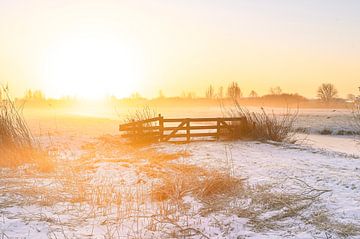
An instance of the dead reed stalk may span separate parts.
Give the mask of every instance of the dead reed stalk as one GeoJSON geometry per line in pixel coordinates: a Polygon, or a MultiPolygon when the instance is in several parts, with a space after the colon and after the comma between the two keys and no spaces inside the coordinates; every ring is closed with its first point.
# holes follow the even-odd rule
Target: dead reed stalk
{"type": "MultiPolygon", "coordinates": [[[[130,139],[131,143],[139,144],[143,144],[150,143],[156,141],[157,141],[158,138],[156,134],[157,131],[154,129],[148,129],[152,127],[158,126],[157,121],[153,121],[155,122],[150,122],[138,124],[133,126],[133,130],[129,130],[126,135],[126,136],[130,139]]],[[[135,123],[137,122],[146,120],[157,117],[157,115],[156,111],[148,106],[144,106],[144,107],[136,109],[135,111],[129,113],[125,118],[124,123],[135,123]]]]}
{"type": "Polygon", "coordinates": [[[227,136],[233,139],[245,138],[255,140],[265,141],[288,142],[293,143],[296,141],[294,136],[296,134],[294,126],[296,119],[297,121],[298,112],[292,112],[288,107],[285,113],[281,115],[277,115],[273,112],[268,114],[262,107],[260,112],[252,112],[247,109],[243,107],[235,100],[234,103],[234,108],[225,110],[225,112],[232,117],[245,117],[245,122],[238,125],[232,125],[234,129],[233,133],[227,133],[225,137],[227,136]]]}
{"type": "Polygon", "coordinates": [[[39,166],[41,170],[46,171],[52,168],[50,160],[48,156],[44,151],[40,149],[40,146],[33,136],[22,114],[22,106],[18,107],[13,99],[9,96],[9,90],[7,86],[2,86],[0,90],[2,98],[0,100],[0,167],[16,167],[26,163],[35,163],[39,166]]]}
{"type": "Polygon", "coordinates": [[[355,126],[357,132],[356,133],[360,134],[360,102],[358,102],[354,104],[353,112],[351,113],[353,113],[353,117],[355,126]]]}

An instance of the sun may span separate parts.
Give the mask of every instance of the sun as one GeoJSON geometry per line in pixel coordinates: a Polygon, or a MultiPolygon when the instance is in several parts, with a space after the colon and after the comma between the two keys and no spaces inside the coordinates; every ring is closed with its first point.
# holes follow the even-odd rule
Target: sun
{"type": "Polygon", "coordinates": [[[87,37],[75,38],[73,37],[68,39],[57,42],[49,47],[45,55],[42,70],[42,79],[46,93],[52,97],[73,96],[89,99],[98,99],[107,96],[113,95],[119,97],[126,97],[136,90],[143,77],[143,70],[140,57],[135,48],[127,46],[114,39],[91,37],[87,37]]]}

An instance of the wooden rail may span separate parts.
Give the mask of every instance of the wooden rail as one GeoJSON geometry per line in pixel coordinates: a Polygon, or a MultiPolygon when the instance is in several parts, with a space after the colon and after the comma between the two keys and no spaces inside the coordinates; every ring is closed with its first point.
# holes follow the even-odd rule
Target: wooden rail
{"type": "Polygon", "coordinates": [[[174,138],[185,138],[188,143],[193,137],[215,137],[219,139],[223,130],[227,130],[233,132],[235,129],[234,125],[246,124],[246,117],[217,118],[165,118],[159,114],[159,116],[154,118],[122,124],[118,127],[120,131],[125,132],[124,137],[132,137],[139,138],[150,137],[159,141],[168,141],[174,138]],[[200,132],[206,130],[212,130],[212,132],[200,132]]]}

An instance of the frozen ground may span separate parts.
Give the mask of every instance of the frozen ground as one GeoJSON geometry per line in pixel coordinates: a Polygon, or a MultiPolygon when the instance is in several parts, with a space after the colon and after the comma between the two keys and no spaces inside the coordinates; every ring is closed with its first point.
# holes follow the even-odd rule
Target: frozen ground
{"type": "MultiPolygon", "coordinates": [[[[247,141],[225,142],[195,142],[188,144],[178,144],[164,143],[138,148],[123,147],[114,137],[96,138],[104,133],[115,134],[117,128],[113,120],[95,120],[82,125],[81,121],[72,119],[67,121],[67,129],[55,129],[61,133],[39,134],[42,141],[60,151],[59,157],[65,160],[80,158],[81,164],[63,169],[71,172],[63,178],[61,174],[40,176],[23,172],[14,173],[5,170],[1,171],[0,188],[0,238],[360,238],[360,146],[353,136],[311,135],[298,135],[305,140],[295,145],[247,141]],[[251,217],[239,212],[240,208],[256,198],[230,202],[228,207],[205,214],[201,213],[206,205],[191,195],[185,195],[179,205],[169,202],[149,202],[146,191],[159,181],[143,173],[141,169],[151,166],[156,172],[158,164],[149,163],[163,157],[162,155],[180,155],[171,162],[179,164],[192,165],[211,170],[230,170],[234,176],[244,179],[246,183],[252,186],[261,185],[272,185],[274,191],[284,193],[300,193],[307,187],[309,195],[317,190],[324,190],[322,194],[308,207],[291,216],[278,219],[275,225],[260,229],[252,222],[251,217]],[[322,212],[326,212],[327,218],[317,216],[322,212]],[[82,169],[74,172],[70,171],[78,167],[82,169]]],[[[273,210],[269,209],[259,216],[265,220],[282,209],[273,210]]],[[[310,125],[319,124],[316,116],[310,125]]],[[[340,127],[334,122],[333,127],[340,127]]],[[[43,131],[51,132],[48,128],[43,131]]]]}

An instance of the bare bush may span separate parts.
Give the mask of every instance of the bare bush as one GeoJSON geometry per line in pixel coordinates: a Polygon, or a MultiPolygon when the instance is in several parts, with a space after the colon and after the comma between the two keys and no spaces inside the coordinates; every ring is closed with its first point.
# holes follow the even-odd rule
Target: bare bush
{"type": "Polygon", "coordinates": [[[290,142],[292,143],[296,141],[294,137],[296,132],[295,131],[294,124],[298,116],[298,112],[292,112],[288,108],[283,115],[277,115],[273,112],[270,114],[266,112],[262,107],[260,112],[251,112],[247,109],[241,106],[238,101],[234,101],[235,106],[233,109],[229,109],[225,112],[232,117],[243,117],[244,121],[236,124],[232,124],[233,132],[229,136],[234,139],[245,138],[256,140],[265,141],[267,140],[279,142],[290,142]]]}
{"type": "Polygon", "coordinates": [[[149,106],[145,106],[134,111],[129,113],[125,118],[124,123],[127,124],[133,124],[130,130],[128,130],[125,136],[129,138],[132,143],[146,143],[153,142],[158,140],[157,130],[151,127],[158,126],[158,121],[154,121],[142,123],[144,121],[154,118],[158,116],[155,110],[150,108],[149,106]]]}

